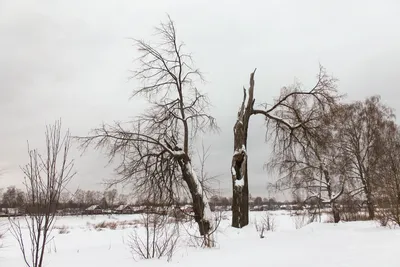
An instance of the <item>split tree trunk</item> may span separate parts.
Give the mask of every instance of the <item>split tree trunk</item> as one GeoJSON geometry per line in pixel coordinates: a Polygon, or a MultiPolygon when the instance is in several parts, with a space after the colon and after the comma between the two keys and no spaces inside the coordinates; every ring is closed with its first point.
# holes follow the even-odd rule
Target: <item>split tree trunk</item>
{"type": "Polygon", "coordinates": [[[234,151],[231,168],[233,192],[232,205],[232,227],[241,228],[249,224],[249,207],[248,172],[247,161],[248,163],[247,144],[247,140],[249,120],[253,110],[254,98],[254,71],[250,76],[250,86],[246,95],[246,89],[244,89],[244,96],[243,101],[238,113],[237,120],[234,126],[234,151]]]}

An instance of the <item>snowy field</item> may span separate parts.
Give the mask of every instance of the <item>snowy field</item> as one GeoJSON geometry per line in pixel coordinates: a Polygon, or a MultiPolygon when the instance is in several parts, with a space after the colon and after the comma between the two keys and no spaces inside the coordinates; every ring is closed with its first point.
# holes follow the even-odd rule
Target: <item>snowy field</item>
{"type": "MultiPolygon", "coordinates": [[[[191,246],[189,238],[182,229],[182,240],[169,263],[166,259],[148,260],[133,259],[128,243],[129,235],[134,231],[141,231],[143,227],[138,226],[136,222],[141,218],[137,215],[129,215],[62,217],[57,219],[56,228],[53,232],[54,238],[46,249],[45,266],[68,267],[72,266],[77,267],[86,266],[106,267],[115,266],[121,267],[136,266],[182,266],[186,267],[207,266],[228,266],[232,267],[241,266],[269,266],[328,267],[332,266],[339,267],[376,266],[395,267],[400,266],[398,251],[400,244],[400,230],[383,228],[375,222],[355,222],[334,224],[330,223],[312,223],[299,228],[303,223],[302,218],[290,216],[288,213],[281,211],[271,213],[275,223],[275,231],[266,233],[264,239],[260,238],[255,226],[255,221],[260,222],[263,212],[252,212],[250,225],[241,230],[230,228],[229,213],[222,222],[216,235],[217,247],[210,249],[202,249],[191,246]],[[117,226],[116,230],[108,229],[96,229],[95,225],[104,222],[116,222],[117,226]]],[[[0,251],[0,267],[15,267],[24,265],[18,246],[11,234],[7,233],[0,251]]],[[[0,218],[0,222],[8,223],[6,219],[0,218]]]]}

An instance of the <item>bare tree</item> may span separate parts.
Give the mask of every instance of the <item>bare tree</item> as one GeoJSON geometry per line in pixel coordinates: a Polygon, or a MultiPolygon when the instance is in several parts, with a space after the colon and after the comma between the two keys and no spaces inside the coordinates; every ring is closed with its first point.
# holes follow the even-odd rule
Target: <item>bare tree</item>
{"type": "Polygon", "coordinates": [[[108,203],[112,206],[114,206],[114,203],[118,195],[118,193],[117,189],[110,189],[112,190],[108,190],[104,192],[104,196],[108,203]]]}
{"type": "Polygon", "coordinates": [[[344,106],[344,115],[340,129],[340,135],[343,157],[349,164],[346,170],[350,181],[354,188],[354,193],[364,193],[366,200],[370,220],[375,217],[374,199],[374,189],[379,179],[379,162],[385,152],[381,149],[384,142],[383,134],[382,130],[386,124],[394,119],[394,115],[392,110],[380,102],[380,96],[374,96],[366,99],[363,103],[360,101],[344,106]]]}
{"type": "Polygon", "coordinates": [[[312,111],[316,106],[321,110],[328,110],[330,106],[335,104],[338,98],[335,82],[336,80],[328,75],[322,65],[317,76],[317,82],[314,87],[309,90],[303,90],[298,82],[292,86],[282,88],[280,96],[272,105],[264,104],[259,108],[254,108],[255,99],[254,96],[254,71],[250,76],[250,86],[248,90],[244,89],[244,94],[243,101],[238,113],[237,120],[234,127],[234,152],[231,166],[233,190],[232,217],[232,226],[240,228],[248,224],[248,171],[247,166],[248,158],[246,146],[247,146],[247,135],[249,122],[251,115],[261,115],[265,117],[267,125],[267,140],[273,142],[275,151],[279,151],[292,145],[298,132],[305,132],[310,127],[310,123],[319,118],[320,114],[316,114],[312,111]]]}
{"type": "Polygon", "coordinates": [[[160,44],[153,45],[141,40],[134,40],[141,55],[138,59],[140,66],[133,76],[143,83],[140,88],[133,91],[133,96],[141,95],[146,97],[150,106],[142,115],[135,117],[127,126],[117,122],[113,125],[105,125],[94,130],[91,136],[81,139],[84,149],[93,143],[96,148],[106,148],[111,160],[120,155],[121,162],[117,170],[120,178],[113,180],[111,184],[128,182],[132,183],[137,195],[143,194],[147,196],[150,191],[165,203],[174,203],[182,191],[187,190],[192,199],[195,216],[201,235],[206,235],[213,229],[213,221],[207,197],[192,165],[191,149],[195,136],[200,132],[205,132],[217,128],[214,118],[208,114],[209,102],[207,96],[199,91],[195,86],[195,81],[202,81],[203,77],[199,70],[193,67],[191,55],[184,52],[184,45],[177,40],[177,33],[173,22],[169,17],[167,23],[163,23],[155,30],[161,40],[160,44]]]}
{"type": "Polygon", "coordinates": [[[55,219],[56,211],[58,206],[61,193],[75,174],[73,170],[74,162],[68,158],[70,147],[70,135],[68,130],[63,137],[61,131],[61,121],[57,121],[55,124],[46,128],[46,153],[42,155],[36,150],[32,150],[28,147],[29,163],[21,168],[25,176],[25,184],[28,200],[25,209],[25,223],[28,229],[30,245],[26,245],[22,226],[19,219],[10,218],[11,232],[18,242],[25,262],[28,267],[39,267],[43,266],[45,246],[51,241],[51,234],[55,219]]]}
{"type": "MultiPolygon", "coordinates": [[[[305,203],[313,198],[324,204],[330,204],[335,224],[340,221],[340,215],[336,202],[343,193],[345,188],[346,175],[344,169],[347,162],[342,160],[340,146],[339,134],[337,129],[342,121],[339,120],[338,111],[331,109],[331,113],[327,113],[321,108],[320,103],[314,103],[310,109],[315,115],[315,119],[308,121],[308,127],[299,129],[288,147],[280,147],[280,150],[275,150],[274,158],[270,163],[270,167],[278,168],[279,173],[283,175],[275,184],[278,189],[283,190],[291,190],[294,195],[299,196],[302,194],[306,196],[305,203]],[[320,114],[319,119],[316,114],[320,114]]],[[[286,113],[286,116],[297,116],[297,113],[286,113]]]]}
{"type": "Polygon", "coordinates": [[[386,127],[379,128],[383,135],[382,142],[380,146],[382,151],[379,163],[379,168],[378,172],[379,174],[376,192],[377,192],[376,203],[379,207],[378,216],[384,227],[389,222],[394,223],[400,226],[400,129],[395,123],[391,122],[386,124],[386,127]]]}

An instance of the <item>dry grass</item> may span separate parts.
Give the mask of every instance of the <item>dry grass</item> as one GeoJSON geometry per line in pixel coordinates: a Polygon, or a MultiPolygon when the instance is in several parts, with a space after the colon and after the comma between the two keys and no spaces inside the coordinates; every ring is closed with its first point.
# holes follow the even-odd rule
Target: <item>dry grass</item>
{"type": "Polygon", "coordinates": [[[70,233],[69,228],[68,226],[64,225],[60,226],[55,226],[54,229],[58,229],[59,234],[66,234],[70,233]]]}
{"type": "Polygon", "coordinates": [[[343,221],[349,222],[352,221],[366,221],[370,220],[367,212],[360,211],[358,212],[343,212],[340,214],[342,222],[343,221]]]}
{"type": "Polygon", "coordinates": [[[108,222],[104,221],[100,223],[94,225],[94,227],[96,230],[109,229],[114,230],[116,229],[118,225],[117,226],[117,222],[108,222]]]}
{"type": "Polygon", "coordinates": [[[110,229],[112,230],[130,228],[137,228],[139,224],[140,226],[140,221],[138,220],[126,220],[122,221],[104,221],[96,224],[92,224],[88,223],[88,225],[99,231],[103,230],[104,229],[110,229]]]}

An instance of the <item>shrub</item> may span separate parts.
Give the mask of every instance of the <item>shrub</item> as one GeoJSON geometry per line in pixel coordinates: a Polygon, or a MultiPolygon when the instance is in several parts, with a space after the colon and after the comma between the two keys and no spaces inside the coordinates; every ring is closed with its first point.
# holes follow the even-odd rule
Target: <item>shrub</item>
{"type": "Polygon", "coordinates": [[[69,231],[67,226],[64,225],[60,227],[53,227],[59,230],[59,234],[67,234],[71,232],[69,231]]]}
{"type": "Polygon", "coordinates": [[[261,220],[259,221],[255,220],[255,223],[256,231],[260,233],[260,238],[264,238],[264,232],[267,231],[275,231],[275,229],[276,227],[274,218],[269,215],[271,214],[265,213],[261,218],[261,220]]]}
{"type": "Polygon", "coordinates": [[[146,213],[142,215],[142,223],[145,229],[145,235],[141,236],[136,229],[129,236],[128,246],[130,247],[133,257],[137,257],[144,259],[160,258],[166,256],[169,261],[172,257],[176,248],[179,238],[179,233],[178,224],[172,224],[168,223],[168,217],[164,215],[146,213]]]}
{"type": "Polygon", "coordinates": [[[292,216],[292,219],[294,223],[296,229],[299,229],[315,221],[316,219],[317,214],[315,213],[302,212],[304,213],[300,214],[299,214],[292,216]]]}

